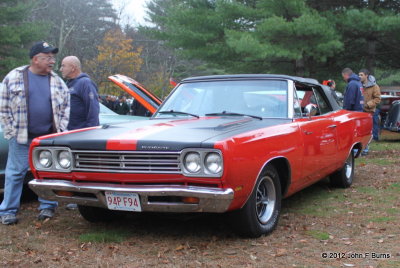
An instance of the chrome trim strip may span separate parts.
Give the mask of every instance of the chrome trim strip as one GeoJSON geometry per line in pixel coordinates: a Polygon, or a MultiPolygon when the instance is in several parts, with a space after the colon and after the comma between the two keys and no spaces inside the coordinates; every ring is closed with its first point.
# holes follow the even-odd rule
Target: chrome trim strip
{"type": "Polygon", "coordinates": [[[287,81],[288,85],[288,89],[287,91],[288,97],[287,99],[288,103],[288,118],[293,119],[294,117],[294,88],[295,86],[293,80],[289,80],[287,81]]]}
{"type": "Polygon", "coordinates": [[[39,196],[48,200],[55,200],[75,203],[82,205],[107,208],[107,205],[104,192],[107,191],[131,193],[137,193],[140,197],[142,211],[165,212],[210,212],[221,213],[227,211],[234,197],[234,191],[230,188],[225,189],[208,187],[173,185],[120,185],[100,183],[82,183],[60,180],[41,180],[35,179],[29,182],[29,187],[39,196]],[[194,197],[199,198],[199,204],[189,204],[176,202],[150,202],[148,199],[155,196],[160,197],[194,197]],[[57,195],[54,191],[69,191],[81,196],[66,197],[57,195]]]}

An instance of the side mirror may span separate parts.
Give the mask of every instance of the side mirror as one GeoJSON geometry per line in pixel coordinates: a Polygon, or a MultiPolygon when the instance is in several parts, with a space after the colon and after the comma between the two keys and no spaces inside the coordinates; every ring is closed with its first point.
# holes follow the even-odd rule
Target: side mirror
{"type": "Polygon", "coordinates": [[[317,113],[317,107],[313,104],[308,104],[307,106],[306,104],[305,111],[306,115],[311,121],[311,117],[316,115],[317,113]]]}

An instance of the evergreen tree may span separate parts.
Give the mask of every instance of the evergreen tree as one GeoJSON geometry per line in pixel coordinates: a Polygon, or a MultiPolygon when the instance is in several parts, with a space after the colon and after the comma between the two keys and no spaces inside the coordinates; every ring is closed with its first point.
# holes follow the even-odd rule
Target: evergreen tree
{"type": "Polygon", "coordinates": [[[24,64],[28,64],[29,60],[28,53],[29,55],[29,49],[33,42],[42,39],[45,35],[45,28],[42,24],[30,23],[28,19],[35,2],[31,2],[16,0],[2,0],[0,4],[0,76],[1,80],[11,69],[24,64]]]}
{"type": "Polygon", "coordinates": [[[319,73],[318,66],[323,64],[331,57],[342,50],[343,45],[331,22],[306,5],[305,0],[290,0],[286,1],[274,0],[242,1],[212,0],[195,0],[185,1],[169,0],[166,6],[161,0],[155,0],[149,7],[151,21],[157,26],[151,30],[156,37],[164,40],[172,47],[181,49],[183,54],[190,58],[197,58],[217,65],[229,72],[254,72],[259,73],[274,72],[310,76],[319,73]]]}
{"type": "Polygon", "coordinates": [[[337,54],[334,61],[330,63],[331,68],[341,69],[345,66],[349,66],[356,70],[363,68],[367,68],[372,71],[377,68],[387,70],[400,68],[400,51],[398,44],[400,40],[400,18],[398,14],[400,11],[400,0],[348,0],[344,1],[314,0],[307,0],[308,4],[317,10],[334,23],[336,28],[340,34],[344,44],[344,48],[343,53],[337,54]]]}

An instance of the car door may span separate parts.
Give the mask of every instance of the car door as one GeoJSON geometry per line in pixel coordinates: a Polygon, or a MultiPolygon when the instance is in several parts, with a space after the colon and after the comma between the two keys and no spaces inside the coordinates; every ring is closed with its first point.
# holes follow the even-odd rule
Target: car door
{"type": "Polygon", "coordinates": [[[116,74],[118,75],[109,76],[108,79],[112,81],[123,90],[129,94],[142,105],[153,115],[162,102],[159,98],[144,88],[145,87],[133,79],[129,77],[122,75],[116,74]]]}
{"type": "Polygon", "coordinates": [[[307,184],[314,182],[329,174],[335,170],[335,159],[337,152],[337,137],[336,126],[333,119],[333,112],[321,88],[315,87],[304,87],[297,89],[297,95],[300,97],[299,102],[303,112],[301,117],[294,119],[298,124],[303,140],[303,169],[302,176],[307,184]],[[305,106],[311,103],[315,105],[318,111],[316,115],[309,118],[304,113],[305,106]]]}

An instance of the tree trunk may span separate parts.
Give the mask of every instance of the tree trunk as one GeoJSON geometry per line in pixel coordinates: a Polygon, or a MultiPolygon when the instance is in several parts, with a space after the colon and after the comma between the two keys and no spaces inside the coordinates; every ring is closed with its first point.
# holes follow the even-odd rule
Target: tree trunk
{"type": "Polygon", "coordinates": [[[295,61],[295,72],[296,76],[298,76],[303,77],[305,74],[305,63],[304,58],[302,58],[295,61]]]}
{"type": "Polygon", "coordinates": [[[371,40],[367,40],[367,57],[366,62],[367,68],[372,74],[374,71],[376,59],[376,45],[377,41],[374,39],[369,39],[371,40]]]}

